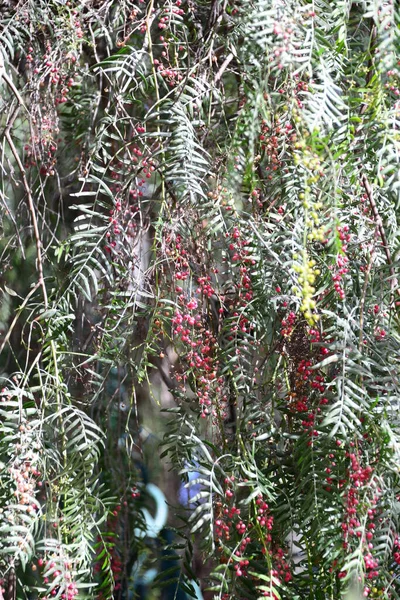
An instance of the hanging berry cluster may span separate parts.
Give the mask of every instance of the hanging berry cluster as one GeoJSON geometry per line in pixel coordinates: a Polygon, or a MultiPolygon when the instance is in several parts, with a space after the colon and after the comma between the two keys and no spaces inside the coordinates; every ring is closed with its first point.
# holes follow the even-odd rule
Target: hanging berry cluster
{"type": "Polygon", "coordinates": [[[340,299],[343,300],[345,296],[343,284],[344,275],[348,274],[348,262],[349,260],[347,255],[348,249],[348,244],[350,241],[349,225],[337,226],[337,233],[339,241],[339,252],[336,259],[336,265],[329,268],[333,271],[332,279],[334,283],[334,288],[340,299]]]}
{"type": "MultiPolygon", "coordinates": [[[[379,518],[379,503],[382,492],[377,481],[374,477],[374,468],[370,465],[362,466],[361,440],[356,446],[352,443],[352,451],[345,454],[350,463],[346,479],[341,482],[347,489],[344,497],[345,507],[345,515],[341,525],[343,538],[343,548],[347,554],[361,550],[363,556],[365,585],[363,591],[363,597],[369,597],[372,590],[379,587],[379,560],[374,551],[374,543],[375,530],[377,526],[376,521],[383,521],[379,518]]],[[[347,571],[341,570],[338,574],[339,579],[347,577],[347,571]]],[[[363,579],[360,573],[359,578],[361,584],[363,579]]]]}
{"type": "MultiPolygon", "coordinates": [[[[236,580],[246,579],[258,590],[262,593],[263,597],[274,599],[279,598],[274,593],[270,593],[267,587],[263,585],[264,581],[258,578],[253,564],[260,561],[265,565],[266,577],[272,581],[275,589],[283,586],[292,580],[292,568],[287,559],[287,555],[283,548],[276,546],[273,539],[274,519],[268,504],[260,493],[253,501],[250,511],[246,506],[239,509],[237,505],[235,490],[236,478],[232,476],[225,479],[225,498],[215,501],[215,526],[214,535],[218,552],[220,556],[219,561],[221,565],[227,565],[236,580]]],[[[231,599],[230,594],[224,594],[222,598],[231,599]]],[[[235,594],[240,593],[240,587],[235,594]]]]}
{"type": "Polygon", "coordinates": [[[201,418],[205,418],[210,415],[218,420],[226,418],[227,397],[224,385],[224,378],[219,375],[219,357],[218,326],[219,316],[210,306],[211,298],[216,297],[215,284],[211,275],[195,276],[188,259],[193,260],[193,254],[189,253],[180,234],[167,233],[164,242],[164,251],[168,261],[172,282],[173,297],[176,307],[171,320],[173,340],[179,352],[181,360],[186,367],[184,374],[176,372],[175,377],[182,391],[185,392],[189,383],[196,395],[200,409],[201,418]]]}
{"type": "Polygon", "coordinates": [[[47,588],[45,593],[40,594],[39,598],[42,600],[49,600],[57,596],[63,600],[73,600],[79,593],[78,584],[75,579],[76,575],[76,570],[71,560],[57,543],[51,545],[48,551],[45,551],[44,555],[38,559],[37,563],[39,567],[42,580],[47,588]]]}

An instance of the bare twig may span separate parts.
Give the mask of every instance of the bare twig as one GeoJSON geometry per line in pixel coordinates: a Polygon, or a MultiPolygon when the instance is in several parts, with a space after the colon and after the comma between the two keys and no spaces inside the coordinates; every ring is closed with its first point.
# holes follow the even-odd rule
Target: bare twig
{"type": "Polygon", "coordinates": [[[18,241],[21,252],[22,257],[25,261],[26,258],[23,244],[21,239],[19,230],[13,214],[9,207],[8,206],[4,193],[0,190],[0,201],[4,206],[5,211],[6,211],[13,225],[15,230],[15,234],[18,241]]]}
{"type": "Polygon", "coordinates": [[[17,99],[20,106],[24,107],[28,112],[28,110],[22,98],[10,77],[6,73],[2,55],[0,54],[0,79],[3,78],[7,85],[11,90],[17,99]]]}
{"type": "Polygon", "coordinates": [[[233,53],[230,53],[226,58],[222,64],[214,79],[214,84],[216,84],[221,78],[224,72],[234,57],[233,53]]]}
{"type": "Polygon", "coordinates": [[[369,278],[373,263],[373,259],[374,249],[372,249],[368,263],[367,268],[365,271],[365,277],[364,282],[360,304],[360,320],[359,343],[359,349],[361,353],[363,339],[364,317],[364,310],[369,278]]]}
{"type": "Polygon", "coordinates": [[[14,318],[1,345],[0,350],[0,355],[9,340],[13,330],[17,322],[22,311],[26,305],[29,299],[35,292],[40,286],[39,281],[31,290],[26,297],[21,305],[18,309],[17,313],[14,318]]]}

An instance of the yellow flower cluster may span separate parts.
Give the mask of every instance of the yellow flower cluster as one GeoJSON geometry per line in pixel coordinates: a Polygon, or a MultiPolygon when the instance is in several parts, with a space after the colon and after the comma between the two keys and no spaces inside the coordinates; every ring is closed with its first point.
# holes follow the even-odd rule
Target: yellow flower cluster
{"type": "MultiPolygon", "coordinates": [[[[323,242],[325,238],[324,227],[320,225],[320,219],[317,211],[321,209],[323,205],[321,202],[312,202],[309,198],[308,200],[304,200],[303,205],[306,211],[305,225],[308,231],[307,238],[308,241],[316,241],[323,242]]],[[[304,194],[300,194],[299,197],[303,196],[304,198],[304,194]]]]}
{"type": "Polygon", "coordinates": [[[299,286],[294,289],[294,293],[302,300],[301,310],[305,318],[310,325],[315,325],[319,318],[316,312],[315,289],[314,284],[320,272],[316,265],[316,261],[310,258],[307,251],[307,242],[318,242],[323,243],[325,239],[325,229],[320,220],[320,212],[323,207],[322,202],[318,200],[312,192],[312,188],[320,179],[323,175],[321,160],[317,153],[306,147],[306,143],[303,139],[295,144],[295,149],[299,151],[294,154],[294,164],[305,169],[305,182],[304,191],[300,193],[298,197],[304,209],[304,248],[301,256],[294,255],[294,264],[293,269],[298,275],[299,286]]]}
{"type": "MultiPolygon", "coordinates": [[[[293,290],[296,295],[302,298],[301,310],[309,325],[314,325],[319,319],[319,315],[315,314],[316,303],[313,297],[315,290],[314,284],[317,276],[320,274],[320,270],[316,266],[316,261],[312,259],[309,259],[306,248],[304,249],[302,255],[302,261],[294,263],[293,270],[298,273],[298,281],[300,286],[300,289],[296,287],[293,290]]],[[[293,258],[298,261],[299,257],[295,254],[293,258]]]]}

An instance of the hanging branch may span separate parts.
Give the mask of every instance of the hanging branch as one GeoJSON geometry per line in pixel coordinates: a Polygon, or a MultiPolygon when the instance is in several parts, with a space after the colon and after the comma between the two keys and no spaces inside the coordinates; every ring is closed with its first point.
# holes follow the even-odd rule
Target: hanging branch
{"type": "Polygon", "coordinates": [[[375,201],[373,197],[373,191],[371,186],[365,173],[362,177],[362,183],[368,198],[371,209],[381,238],[382,246],[384,250],[386,258],[387,263],[388,263],[392,280],[392,288],[396,288],[395,291],[397,295],[400,295],[400,288],[395,286],[399,284],[396,276],[390,251],[382,220],[379,214],[375,201]]]}
{"type": "MultiPolygon", "coordinates": [[[[365,190],[370,206],[373,215],[377,226],[386,258],[387,263],[389,267],[391,276],[391,283],[392,289],[396,287],[396,295],[400,295],[400,290],[397,286],[398,282],[395,274],[389,246],[382,221],[375,201],[373,195],[373,190],[366,174],[362,174],[361,178],[362,184],[365,190]]],[[[371,19],[371,28],[369,49],[368,70],[366,76],[366,85],[368,85],[372,79],[373,73],[373,55],[376,47],[377,35],[377,28],[371,19]]],[[[366,112],[368,106],[367,102],[362,102],[360,109],[360,117],[366,112]]],[[[361,127],[358,127],[357,132],[361,130],[361,127]]]]}

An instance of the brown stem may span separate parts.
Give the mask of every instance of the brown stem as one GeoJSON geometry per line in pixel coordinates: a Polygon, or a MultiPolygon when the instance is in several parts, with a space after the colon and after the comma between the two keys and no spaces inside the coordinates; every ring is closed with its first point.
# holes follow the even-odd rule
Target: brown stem
{"type": "Polygon", "coordinates": [[[214,79],[214,85],[220,80],[223,74],[230,63],[233,59],[234,57],[233,53],[229,53],[229,54],[224,61],[221,66],[214,79]]]}
{"type": "Polygon", "coordinates": [[[365,302],[367,291],[369,278],[373,263],[373,250],[372,250],[365,274],[365,278],[361,297],[360,304],[360,321],[359,344],[359,350],[361,353],[363,338],[364,316],[364,312],[365,302]]]}

